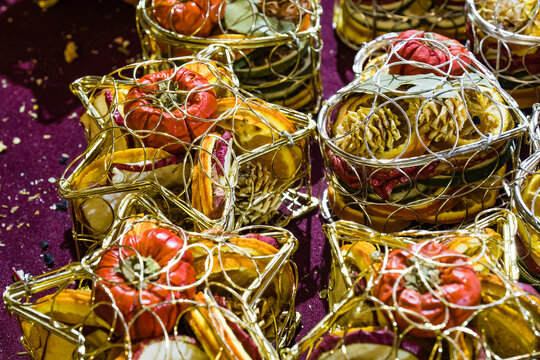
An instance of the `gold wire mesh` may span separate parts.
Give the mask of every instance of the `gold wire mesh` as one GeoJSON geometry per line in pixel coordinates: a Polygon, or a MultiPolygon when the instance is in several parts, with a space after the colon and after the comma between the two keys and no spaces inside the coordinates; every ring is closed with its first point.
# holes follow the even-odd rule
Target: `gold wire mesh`
{"type": "Polygon", "coordinates": [[[405,59],[398,52],[410,41],[417,41],[424,32],[406,40],[397,39],[395,34],[387,34],[367,44],[358,52],[353,69],[357,75],[355,80],[340,90],[325,103],[318,118],[321,151],[325,164],[326,178],[329,186],[323,207],[339,218],[353,220],[382,231],[389,232],[415,227],[426,228],[456,227],[465,226],[478,212],[507,202],[500,189],[513,178],[522,138],[527,131],[528,119],[518,110],[514,100],[502,90],[491,74],[460,44],[460,53],[450,53],[445,43],[428,36],[422,39],[446,55],[449,60],[436,66],[405,59]],[[392,67],[402,67],[424,72],[411,75],[390,74],[392,67]]]}
{"type": "Polygon", "coordinates": [[[334,7],[334,17],[333,22],[337,33],[343,42],[353,49],[359,49],[363,42],[370,41],[384,34],[412,29],[436,32],[451,38],[462,40],[466,38],[464,7],[465,1],[461,0],[436,0],[432,1],[414,0],[366,0],[362,1],[346,0],[335,0],[334,7]]]}
{"type": "MultiPolygon", "coordinates": [[[[332,274],[346,281],[345,290],[336,288],[337,279],[330,283],[337,296],[329,313],[314,329],[292,348],[282,351],[283,359],[293,359],[302,355],[311,360],[327,358],[338,359],[471,359],[475,358],[496,359],[532,359],[540,357],[540,314],[539,309],[540,297],[530,288],[522,288],[515,282],[517,274],[515,259],[513,259],[516,219],[508,210],[498,209],[483,214],[471,228],[454,231],[429,232],[425,231],[408,231],[397,234],[382,234],[352,222],[339,221],[323,227],[331,245],[334,262],[332,274]],[[405,284],[418,267],[426,266],[426,261],[441,269],[448,265],[447,272],[458,266],[474,267],[481,286],[480,302],[473,305],[446,298],[448,283],[440,282],[419,270],[420,278],[426,289],[421,299],[435,298],[430,308],[434,314],[443,308],[441,317],[432,317],[426,307],[421,311],[427,318],[421,318],[409,307],[395,305],[409,287],[405,284]],[[450,255],[460,259],[460,265],[443,260],[442,256],[429,257],[418,248],[408,251],[411,257],[407,267],[395,268],[396,249],[408,249],[411,244],[420,244],[424,247],[430,241],[446,244],[457,252],[450,255]],[[377,286],[386,276],[395,276],[398,280],[390,284],[394,301],[383,301],[377,286]],[[460,323],[454,323],[459,310],[466,312],[460,323]]],[[[459,286],[457,281],[450,286],[459,286]]],[[[423,306],[418,304],[418,312],[423,306]]]]}
{"type": "Polygon", "coordinates": [[[516,100],[522,108],[530,108],[535,103],[540,101],[540,2],[535,0],[531,1],[506,1],[486,0],[480,1],[468,0],[466,4],[467,23],[469,27],[468,33],[469,47],[480,61],[495,75],[501,84],[516,100]]]}
{"type": "Polygon", "coordinates": [[[119,202],[128,193],[143,193],[152,195],[156,204],[170,219],[188,229],[203,229],[218,225],[226,229],[232,229],[247,224],[271,223],[278,226],[286,224],[291,218],[302,215],[317,206],[317,199],[311,196],[309,153],[309,140],[316,126],[311,117],[281,106],[267,103],[238,88],[228,65],[209,60],[206,55],[222,51],[225,58],[230,51],[221,47],[213,47],[195,57],[184,57],[165,60],[154,60],[125,66],[101,78],[85,77],[74,82],[71,88],[88,110],[81,118],[90,144],[85,152],[70,165],[59,182],[61,196],[70,200],[74,224],[74,238],[94,247],[114,222],[119,202]],[[187,84],[194,76],[196,86],[187,84]],[[204,106],[215,110],[205,112],[204,106]],[[200,80],[201,74],[209,81],[200,80]]]}
{"type": "MultiPolygon", "coordinates": [[[[130,359],[148,351],[147,356],[169,355],[176,359],[204,359],[208,358],[237,359],[242,352],[253,352],[253,346],[240,349],[238,342],[245,343],[244,335],[256,347],[261,359],[278,359],[277,351],[269,341],[273,341],[278,349],[288,343],[295,332],[296,324],[294,305],[297,282],[296,268],[289,258],[298,246],[297,241],[287,230],[264,226],[243,228],[233,232],[225,232],[218,229],[205,233],[188,232],[172,225],[162,214],[126,216],[123,221],[117,221],[104,241],[104,247],[82,259],[81,263],[73,263],[62,269],[15,283],[5,291],[4,300],[9,311],[18,316],[23,336],[23,344],[34,359],[60,358],[65,359],[130,359]],[[124,270],[131,263],[129,254],[135,254],[137,264],[146,264],[148,255],[163,267],[155,273],[146,272],[147,267],[131,267],[131,273],[124,270]],[[151,250],[156,237],[166,236],[166,246],[151,250]],[[170,234],[182,239],[180,251],[167,255],[179,245],[170,234]],[[261,236],[272,237],[277,248],[263,242],[261,236]],[[112,259],[118,262],[118,267],[110,268],[112,259]]],[[[129,214],[137,202],[145,208],[152,205],[143,197],[132,195],[122,201],[122,211],[129,214]]]]}
{"type": "Polygon", "coordinates": [[[194,54],[214,44],[229,46],[234,51],[233,70],[238,77],[242,88],[269,102],[316,114],[322,100],[322,83],[320,69],[322,41],[320,35],[320,17],[322,9],[317,1],[284,1],[266,0],[260,1],[238,0],[200,0],[197,5],[202,9],[211,9],[209,14],[215,12],[216,16],[201,14],[191,27],[181,20],[183,15],[189,10],[180,10],[177,1],[146,0],[139,3],[137,10],[137,24],[144,57],[148,59],[175,57],[194,54]],[[221,19],[216,14],[224,14],[221,19]]]}
{"type": "Polygon", "coordinates": [[[537,150],[528,158],[521,163],[516,176],[516,180],[511,188],[512,204],[512,208],[516,215],[518,220],[518,225],[517,250],[519,257],[519,264],[523,279],[536,286],[540,286],[540,245],[539,241],[540,227],[540,222],[538,216],[538,196],[540,189],[538,183],[539,175],[538,166],[540,162],[540,154],[537,150]]]}

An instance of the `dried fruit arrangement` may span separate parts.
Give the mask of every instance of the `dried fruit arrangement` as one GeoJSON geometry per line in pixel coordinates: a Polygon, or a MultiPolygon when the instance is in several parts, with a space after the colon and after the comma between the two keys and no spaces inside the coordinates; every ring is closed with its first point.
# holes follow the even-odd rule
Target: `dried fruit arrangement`
{"type": "Polygon", "coordinates": [[[316,2],[308,0],[297,1],[208,0],[183,1],[173,0],[149,0],[138,7],[138,20],[144,56],[149,59],[174,57],[194,54],[213,44],[231,47],[234,51],[233,70],[238,77],[242,88],[255,94],[260,98],[270,102],[315,113],[319,108],[322,96],[320,69],[320,46],[319,25],[320,7],[316,2]]]}
{"type": "Polygon", "coordinates": [[[289,340],[287,330],[295,328],[294,301],[297,280],[294,268],[289,259],[297,246],[296,239],[287,231],[269,227],[230,233],[217,229],[204,233],[190,233],[152,216],[129,216],[123,221],[118,223],[107,236],[107,246],[58,271],[17,283],[7,289],[5,298],[10,310],[19,316],[23,335],[23,343],[31,356],[37,359],[91,358],[96,359],[215,359],[278,359],[277,350],[271,343],[278,347],[289,340]],[[31,301],[24,300],[29,294],[33,297],[31,301]]]}
{"type": "Polygon", "coordinates": [[[429,1],[417,0],[363,0],[359,1],[349,0],[342,0],[335,3],[334,12],[334,25],[339,36],[350,48],[357,49],[365,42],[387,33],[403,31],[414,29],[438,33],[461,40],[466,38],[464,9],[465,1],[461,0],[444,1],[438,0],[429,1]]]}
{"type": "Polygon", "coordinates": [[[238,89],[236,77],[229,72],[230,64],[216,63],[203,56],[146,62],[127,66],[99,79],[88,76],[73,83],[72,88],[88,109],[80,120],[85,128],[90,145],[83,155],[67,169],[61,182],[60,194],[71,200],[75,236],[93,246],[99,245],[103,234],[108,231],[116,219],[120,203],[128,193],[144,193],[153,197],[157,208],[165,211],[167,216],[188,229],[204,229],[216,225],[232,228],[247,224],[285,224],[292,218],[316,206],[309,195],[310,188],[308,156],[308,140],[315,128],[315,123],[306,115],[259,100],[238,89]],[[308,194],[298,190],[304,186],[308,194]],[[177,67],[172,60],[183,63],[177,67]]]}
{"type": "Polygon", "coordinates": [[[449,224],[458,226],[474,218],[479,212],[495,205],[506,174],[511,173],[517,159],[512,157],[512,148],[519,148],[520,140],[525,133],[527,122],[524,115],[512,108],[512,101],[462,44],[441,35],[412,30],[397,34],[389,34],[368,44],[358,53],[355,65],[357,78],[331,98],[319,115],[318,126],[321,137],[321,149],[326,167],[326,177],[329,183],[328,198],[333,214],[339,218],[353,220],[387,232],[414,226],[439,226],[449,224]]]}
{"type": "MultiPolygon", "coordinates": [[[[290,120],[277,110],[265,107],[257,100],[248,100],[234,104],[237,100],[233,98],[226,98],[219,101],[218,115],[221,119],[216,126],[216,131],[205,138],[199,151],[200,160],[193,169],[193,194],[192,203],[193,207],[213,219],[222,218],[225,207],[224,192],[220,187],[226,184],[230,172],[231,152],[237,156],[272,143],[275,135],[285,132],[292,134],[296,131],[290,120]],[[211,173],[211,177],[204,175],[211,173]]],[[[278,215],[278,210],[282,202],[280,189],[289,188],[296,182],[297,174],[301,171],[306,143],[302,142],[293,143],[266,154],[238,168],[238,182],[235,188],[235,213],[240,224],[254,224],[268,221],[278,215]]]]}
{"type": "Polygon", "coordinates": [[[524,1],[508,0],[503,1],[487,0],[478,1],[468,0],[466,9],[468,29],[469,48],[495,75],[501,84],[516,100],[521,108],[531,108],[535,102],[540,101],[540,8],[537,0],[524,1]]]}
{"type": "Polygon", "coordinates": [[[538,355],[540,351],[539,333],[540,297],[532,287],[515,282],[519,273],[511,269],[516,265],[505,259],[505,251],[513,250],[513,216],[505,210],[491,213],[470,229],[455,231],[424,232],[408,231],[395,236],[378,233],[364,226],[341,220],[324,228],[330,242],[334,260],[330,292],[334,300],[329,313],[311,332],[296,345],[284,352],[284,359],[292,359],[302,354],[308,359],[463,359],[507,359],[538,355]],[[495,232],[491,227],[498,228],[502,233],[495,232]]]}

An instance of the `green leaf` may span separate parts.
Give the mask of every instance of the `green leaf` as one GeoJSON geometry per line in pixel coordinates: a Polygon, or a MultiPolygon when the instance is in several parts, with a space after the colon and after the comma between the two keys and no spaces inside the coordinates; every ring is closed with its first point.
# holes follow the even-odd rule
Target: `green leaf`
{"type": "Polygon", "coordinates": [[[227,3],[224,18],[224,22],[226,29],[242,34],[257,36],[273,35],[276,33],[286,33],[295,30],[296,27],[294,23],[288,21],[282,20],[267,16],[265,19],[258,9],[256,5],[249,0],[227,0],[227,3]]]}
{"type": "Polygon", "coordinates": [[[451,80],[432,74],[406,75],[388,75],[385,74],[373,76],[356,86],[355,90],[362,91],[386,93],[397,93],[405,95],[419,95],[423,97],[449,98],[458,97],[461,86],[471,87],[475,86],[484,87],[493,87],[489,80],[479,74],[470,74],[460,78],[451,80]]]}

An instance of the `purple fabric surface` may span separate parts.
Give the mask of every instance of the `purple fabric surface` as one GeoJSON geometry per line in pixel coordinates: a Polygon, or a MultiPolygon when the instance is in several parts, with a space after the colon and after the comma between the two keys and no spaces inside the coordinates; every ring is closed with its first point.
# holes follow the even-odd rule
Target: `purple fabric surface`
{"type": "MultiPolygon", "coordinates": [[[[0,0],[0,45],[2,50],[0,60],[0,140],[8,147],[0,155],[0,289],[4,290],[12,281],[12,268],[35,276],[64,266],[74,258],[75,252],[71,235],[71,222],[69,211],[55,210],[53,205],[61,201],[54,180],[61,176],[66,167],[60,160],[67,155],[69,163],[81,153],[86,145],[82,128],[77,121],[84,107],[69,90],[69,83],[83,75],[103,75],[122,65],[132,62],[141,49],[136,32],[134,8],[118,0],[62,0],[55,6],[44,12],[30,0],[0,0]],[[67,63],[64,58],[64,49],[69,41],[76,43],[78,56],[73,62],[67,63]],[[45,264],[45,254],[54,256],[54,263],[50,267],[45,264]],[[39,244],[44,240],[48,242],[48,248],[44,251],[39,244]]],[[[319,297],[319,293],[327,284],[330,265],[330,250],[324,239],[319,215],[314,213],[311,217],[299,220],[289,226],[300,241],[300,249],[294,257],[299,269],[300,284],[297,299],[297,308],[303,315],[302,329],[299,336],[303,336],[325,313],[326,305],[319,297]]],[[[355,52],[347,48],[337,40],[332,27],[333,0],[323,0],[322,34],[323,38],[322,67],[324,93],[326,99],[352,78],[351,67],[355,52]]],[[[0,340],[0,359],[28,359],[27,355],[16,356],[24,350],[20,342],[20,332],[16,317],[11,317],[5,307],[0,307],[0,321],[2,325],[0,340]]],[[[313,179],[316,193],[320,188],[323,174],[318,146],[313,146],[313,179]]]]}

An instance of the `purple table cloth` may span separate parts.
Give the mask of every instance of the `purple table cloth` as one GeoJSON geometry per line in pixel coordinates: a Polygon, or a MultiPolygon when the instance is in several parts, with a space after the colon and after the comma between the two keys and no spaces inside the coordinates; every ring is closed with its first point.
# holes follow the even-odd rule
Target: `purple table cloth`
{"type": "MultiPolygon", "coordinates": [[[[62,175],[67,165],[83,151],[86,145],[83,129],[77,121],[84,109],[69,89],[69,83],[84,75],[103,75],[138,58],[140,50],[135,24],[135,9],[119,0],[62,0],[55,6],[44,12],[30,0],[2,0],[0,4],[0,43],[2,48],[0,62],[0,150],[3,143],[7,148],[0,152],[0,277],[0,289],[4,289],[13,282],[12,268],[33,275],[38,275],[63,266],[75,258],[75,250],[71,234],[71,220],[69,212],[62,206],[55,181],[62,175]],[[78,56],[71,62],[66,61],[64,51],[69,42],[75,43],[78,56]]],[[[298,266],[300,283],[297,299],[297,309],[303,316],[300,338],[321,319],[326,310],[326,303],[318,295],[327,285],[331,255],[321,229],[321,221],[318,212],[309,217],[294,222],[288,226],[300,240],[300,249],[294,258],[298,266]]],[[[325,99],[329,97],[353,77],[351,67],[355,53],[339,42],[332,28],[333,0],[323,0],[322,33],[324,44],[322,55],[322,73],[325,99]]],[[[17,322],[4,307],[0,307],[0,359],[28,359],[29,355],[18,355],[25,350],[20,343],[20,330],[17,322]]],[[[321,187],[323,174],[318,146],[313,146],[313,180],[316,194],[321,187]]]]}

